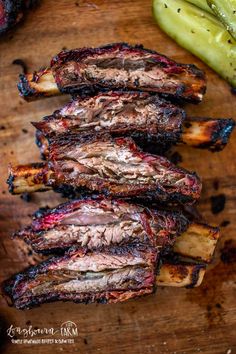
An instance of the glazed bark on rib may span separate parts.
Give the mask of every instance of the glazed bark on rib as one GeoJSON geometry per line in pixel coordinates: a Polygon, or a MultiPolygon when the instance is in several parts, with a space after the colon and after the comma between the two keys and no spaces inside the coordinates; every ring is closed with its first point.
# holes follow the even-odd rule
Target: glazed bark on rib
{"type": "Polygon", "coordinates": [[[31,225],[16,233],[15,235],[26,242],[37,252],[51,252],[68,248],[72,246],[86,247],[89,249],[95,249],[107,246],[131,244],[146,244],[160,248],[170,246],[174,243],[176,236],[185,231],[188,225],[188,221],[181,213],[150,210],[141,206],[132,204],[119,200],[118,201],[101,198],[94,200],[90,199],[84,200],[77,200],[63,204],[51,210],[49,210],[41,216],[37,217],[32,221],[31,225]]]}
{"type": "Polygon", "coordinates": [[[21,309],[29,308],[42,303],[60,300],[65,301],[70,300],[76,302],[98,302],[111,303],[124,301],[128,299],[153,292],[155,283],[155,278],[156,266],[158,259],[158,253],[157,249],[150,247],[133,246],[127,247],[115,247],[92,252],[79,249],[71,249],[62,257],[54,257],[42,263],[14,276],[9,280],[5,282],[4,287],[6,293],[10,298],[16,308],[21,309]]]}
{"type": "Polygon", "coordinates": [[[49,161],[49,166],[53,173],[51,181],[52,186],[68,185],[74,187],[85,187],[91,190],[107,195],[119,197],[148,197],[164,201],[187,202],[192,202],[199,198],[201,190],[201,183],[196,174],[177,167],[164,157],[149,154],[145,153],[138,149],[133,140],[128,138],[112,138],[108,135],[98,136],[82,136],[80,137],[71,135],[66,139],[57,139],[50,144],[49,161]]]}
{"type": "Polygon", "coordinates": [[[176,106],[162,99],[156,95],[149,95],[148,93],[132,92],[111,92],[107,93],[102,93],[93,97],[82,99],[78,97],[62,108],[56,111],[50,116],[45,117],[41,122],[33,122],[33,125],[43,134],[42,138],[38,132],[37,137],[45,153],[45,144],[43,137],[49,138],[71,132],[79,134],[85,132],[108,132],[114,136],[128,136],[133,138],[139,145],[146,146],[151,144],[166,145],[176,143],[180,137],[182,124],[185,117],[184,111],[176,106]]]}
{"type": "Polygon", "coordinates": [[[206,88],[205,76],[203,72],[193,65],[179,64],[172,60],[156,52],[145,49],[141,46],[133,46],[123,43],[116,43],[97,48],[86,48],[63,51],[52,59],[51,66],[55,80],[60,91],[68,93],[72,93],[85,88],[125,89],[132,90],[137,90],[153,92],[158,92],[195,102],[201,101],[206,88]]]}

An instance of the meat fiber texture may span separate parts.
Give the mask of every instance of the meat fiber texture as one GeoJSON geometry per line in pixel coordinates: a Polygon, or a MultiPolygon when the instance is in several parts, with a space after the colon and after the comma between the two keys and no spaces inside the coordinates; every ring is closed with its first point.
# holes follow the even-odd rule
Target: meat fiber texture
{"type": "Polygon", "coordinates": [[[68,93],[72,93],[78,91],[95,91],[99,89],[121,89],[146,91],[165,94],[193,102],[200,102],[206,89],[206,82],[204,73],[193,65],[179,64],[163,55],[151,50],[144,49],[142,45],[132,46],[125,43],[116,43],[97,48],[86,48],[63,51],[53,58],[51,62],[51,67],[57,85],[60,91],[68,93]]]}
{"type": "Polygon", "coordinates": [[[118,197],[145,197],[166,202],[190,203],[199,198],[201,190],[201,183],[197,175],[177,167],[164,157],[149,154],[145,153],[138,149],[133,140],[128,138],[113,138],[109,135],[97,136],[84,136],[70,135],[67,137],[56,139],[50,143],[49,154],[49,166],[54,175],[49,182],[53,187],[64,185],[75,187],[85,187],[92,191],[96,191],[106,195],[118,197]]]}
{"type": "Polygon", "coordinates": [[[101,133],[108,132],[113,136],[126,136],[131,137],[140,145],[144,148],[151,145],[168,146],[177,142],[180,138],[182,131],[182,124],[185,118],[185,111],[161,98],[157,95],[151,95],[147,93],[135,92],[119,92],[115,92],[101,93],[96,96],[82,99],[78,97],[74,99],[59,110],[55,111],[51,116],[47,116],[41,122],[33,122],[33,125],[38,129],[37,136],[38,146],[40,143],[41,152],[47,156],[47,141],[45,144],[44,136],[48,139],[51,137],[71,133],[75,133],[79,134],[92,131],[96,133],[101,133]]]}
{"type": "Polygon", "coordinates": [[[97,199],[74,200],[61,205],[53,209],[47,211],[42,215],[36,216],[30,225],[16,233],[15,236],[23,240],[32,247],[34,251],[44,253],[51,253],[67,249],[72,246],[85,247],[90,250],[97,249],[108,246],[133,244],[140,245],[140,244],[153,246],[160,249],[167,248],[172,246],[177,236],[187,229],[189,222],[180,212],[152,210],[142,206],[128,203],[121,200],[112,200],[101,197],[97,199]]]}
{"type": "Polygon", "coordinates": [[[124,301],[134,297],[152,293],[154,291],[156,268],[158,261],[158,248],[143,246],[126,246],[120,247],[116,246],[111,248],[91,252],[85,249],[72,248],[63,257],[54,257],[42,263],[14,276],[9,280],[4,283],[5,292],[11,300],[15,307],[19,309],[23,309],[30,308],[45,302],[50,302],[60,300],[64,301],[85,302],[83,303],[94,302],[111,303],[124,301]]]}

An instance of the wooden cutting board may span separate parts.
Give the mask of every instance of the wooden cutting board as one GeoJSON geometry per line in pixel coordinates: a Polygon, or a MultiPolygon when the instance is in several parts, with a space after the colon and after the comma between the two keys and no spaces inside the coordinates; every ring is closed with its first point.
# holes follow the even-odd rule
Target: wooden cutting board
{"type": "MultiPolygon", "coordinates": [[[[228,146],[220,153],[212,153],[185,147],[177,149],[182,157],[182,166],[195,171],[203,178],[204,187],[200,203],[200,210],[209,223],[228,225],[223,227],[214,262],[209,268],[207,274],[201,287],[191,290],[185,289],[159,288],[155,295],[115,305],[81,305],[70,303],[60,303],[46,304],[30,311],[21,311],[8,307],[4,299],[0,297],[0,324],[1,330],[0,351],[7,354],[58,353],[100,353],[105,354],[142,353],[192,353],[225,354],[236,353],[236,304],[235,299],[236,278],[235,273],[236,229],[236,165],[235,161],[236,137],[235,131],[228,146]],[[6,334],[6,329],[10,327],[59,328],[64,321],[73,321],[78,328],[78,336],[74,337],[74,344],[12,344],[10,338],[6,334]],[[210,196],[224,194],[226,198],[225,210],[216,215],[211,214],[210,196]],[[228,252],[228,263],[221,262],[221,254],[228,252]]],[[[62,199],[54,193],[35,194],[29,204],[17,196],[12,196],[8,193],[6,183],[8,163],[26,163],[39,160],[39,153],[34,144],[34,130],[29,121],[40,119],[55,110],[69,99],[65,96],[27,103],[18,96],[16,85],[18,75],[21,71],[21,67],[11,64],[16,59],[23,59],[31,71],[48,64],[51,57],[63,48],[72,48],[84,46],[98,46],[109,42],[126,41],[132,43],[143,43],[145,47],[153,49],[184,63],[194,63],[206,71],[208,78],[208,90],[203,103],[198,106],[187,105],[186,109],[192,115],[218,117],[235,117],[236,97],[230,93],[230,87],[200,61],[179,47],[159,30],[152,17],[150,0],[122,1],[96,0],[92,1],[44,0],[35,11],[29,14],[25,22],[13,32],[0,40],[0,140],[1,152],[0,175],[1,182],[0,199],[0,276],[2,280],[27,266],[29,257],[25,256],[17,243],[10,239],[12,232],[30,221],[30,215],[39,207],[47,205],[54,206],[62,199]]]]}

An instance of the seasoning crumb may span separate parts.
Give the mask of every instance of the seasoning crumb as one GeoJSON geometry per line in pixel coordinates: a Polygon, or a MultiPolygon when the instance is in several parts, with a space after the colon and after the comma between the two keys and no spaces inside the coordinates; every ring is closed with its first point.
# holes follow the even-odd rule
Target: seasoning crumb
{"type": "Polygon", "coordinates": [[[236,88],[232,87],[231,88],[231,92],[234,96],[236,93],[236,88]]]}
{"type": "Polygon", "coordinates": [[[226,353],[227,354],[231,354],[232,352],[231,348],[230,350],[229,348],[226,353]]]}
{"type": "Polygon", "coordinates": [[[223,249],[221,249],[221,261],[226,264],[228,264],[236,262],[236,246],[230,238],[229,240],[225,241],[223,249]]]}
{"type": "Polygon", "coordinates": [[[165,8],[169,8],[168,7],[165,3],[164,6],[165,8]]]}
{"type": "Polygon", "coordinates": [[[179,8],[178,7],[177,12],[180,13],[181,9],[179,8]]]}
{"type": "Polygon", "coordinates": [[[225,220],[221,222],[220,227],[225,227],[229,225],[230,223],[230,221],[229,220],[225,220]]]}
{"type": "Polygon", "coordinates": [[[184,124],[186,128],[190,128],[192,126],[191,122],[185,121],[184,124]]]}
{"type": "Polygon", "coordinates": [[[22,132],[26,134],[27,132],[28,134],[28,130],[24,128],[23,127],[22,132]]]}
{"type": "Polygon", "coordinates": [[[173,153],[170,157],[170,161],[175,164],[181,163],[183,161],[182,157],[180,153],[176,151],[176,152],[173,153]]]}
{"type": "Polygon", "coordinates": [[[219,188],[219,183],[218,179],[214,179],[213,182],[213,188],[216,190],[220,189],[219,188]]]}
{"type": "Polygon", "coordinates": [[[218,194],[220,195],[212,196],[210,198],[211,206],[211,210],[213,214],[217,214],[224,210],[226,199],[225,195],[223,194],[218,194]]]}

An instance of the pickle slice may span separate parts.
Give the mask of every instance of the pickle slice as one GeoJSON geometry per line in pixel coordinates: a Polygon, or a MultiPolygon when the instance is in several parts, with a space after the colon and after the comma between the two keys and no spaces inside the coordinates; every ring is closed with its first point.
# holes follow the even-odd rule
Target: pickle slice
{"type": "Polygon", "coordinates": [[[224,25],[234,38],[236,39],[236,0],[209,0],[207,1],[212,10],[219,19],[224,25]]]}
{"type": "Polygon", "coordinates": [[[213,13],[213,12],[207,2],[207,0],[185,0],[188,2],[208,12],[213,13]]]}
{"type": "Polygon", "coordinates": [[[153,8],[154,16],[161,29],[165,32],[180,45],[198,57],[218,73],[222,77],[228,81],[233,87],[236,87],[236,42],[230,34],[216,17],[205,11],[183,0],[153,0],[153,8]]]}

